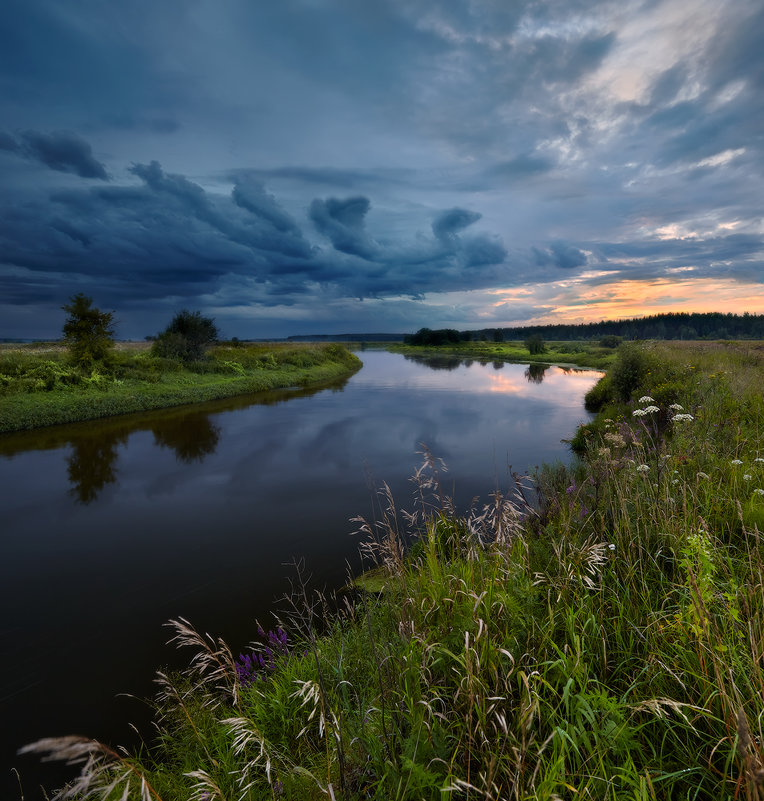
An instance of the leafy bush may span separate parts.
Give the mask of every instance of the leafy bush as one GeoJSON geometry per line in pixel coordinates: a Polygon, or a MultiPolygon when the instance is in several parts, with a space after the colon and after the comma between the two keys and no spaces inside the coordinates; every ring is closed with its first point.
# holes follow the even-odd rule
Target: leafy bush
{"type": "Polygon", "coordinates": [[[628,401],[634,391],[643,385],[648,371],[650,362],[643,346],[636,344],[627,344],[620,347],[618,357],[609,374],[611,386],[615,400],[628,401]]]}
{"type": "Polygon", "coordinates": [[[175,359],[188,363],[203,360],[206,348],[218,340],[218,330],[212,318],[202,316],[200,311],[182,310],[176,314],[171,322],[163,332],[159,334],[152,348],[152,354],[157,356],[175,359]]]}
{"type": "Polygon", "coordinates": [[[600,347],[609,348],[616,348],[621,345],[623,341],[623,337],[615,335],[606,335],[600,339],[598,343],[600,347]]]}
{"type": "Polygon", "coordinates": [[[546,347],[543,339],[540,334],[533,334],[525,339],[524,344],[531,355],[538,355],[546,352],[546,347]]]}

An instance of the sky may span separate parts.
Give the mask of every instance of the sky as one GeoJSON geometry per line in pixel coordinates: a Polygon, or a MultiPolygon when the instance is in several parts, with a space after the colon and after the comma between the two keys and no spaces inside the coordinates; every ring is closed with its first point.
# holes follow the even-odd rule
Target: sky
{"type": "Polygon", "coordinates": [[[423,327],[468,329],[557,322],[585,322],[675,311],[764,312],[764,9],[757,0],[151,0],[4,0],[0,45],[0,337],[60,337],[68,298],[82,291],[102,310],[115,311],[117,337],[139,339],[161,331],[181,308],[213,316],[224,337],[256,338],[318,333],[411,332],[423,327]]]}

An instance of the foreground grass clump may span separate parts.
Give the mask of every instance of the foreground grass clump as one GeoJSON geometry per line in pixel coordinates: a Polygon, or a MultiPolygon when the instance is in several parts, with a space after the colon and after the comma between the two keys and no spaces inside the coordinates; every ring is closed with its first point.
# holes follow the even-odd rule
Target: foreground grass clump
{"type": "Polygon", "coordinates": [[[210,348],[204,358],[193,362],[155,356],[141,343],[117,348],[107,363],[99,363],[84,369],[72,362],[66,348],[52,342],[48,345],[16,346],[0,348],[0,433],[218,399],[270,389],[330,381],[355,372],[361,365],[360,360],[343,347],[335,344],[264,344],[260,345],[222,344],[210,348]]]}
{"type": "Polygon", "coordinates": [[[588,432],[577,463],[545,467],[537,477],[538,504],[526,504],[521,486],[509,497],[495,491],[487,504],[459,514],[441,488],[439,463],[428,454],[413,482],[414,507],[401,511],[385,489],[378,521],[357,521],[376,566],[376,592],[359,591],[331,614],[325,600],[310,596],[299,581],[289,609],[272,632],[262,631],[242,656],[181,620],[173,622],[176,643],[194,652],[187,672],[160,676],[159,738],[141,759],[114,754],[98,743],[67,738],[39,742],[30,749],[64,756],[79,748],[86,765],[78,782],[57,797],[172,799],[524,799],[761,799],[764,795],[764,563],[761,536],[764,520],[764,349],[704,346],[648,348],[642,377],[625,400],[608,402],[607,416],[588,432]],[[659,398],[670,380],[670,404],[659,398]]]}

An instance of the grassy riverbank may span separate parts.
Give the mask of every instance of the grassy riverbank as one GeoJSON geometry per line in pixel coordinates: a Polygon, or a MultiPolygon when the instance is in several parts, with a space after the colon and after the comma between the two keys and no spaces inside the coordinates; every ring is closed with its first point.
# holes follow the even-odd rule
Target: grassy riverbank
{"type": "Polygon", "coordinates": [[[57,343],[23,346],[3,346],[0,350],[0,433],[213,400],[276,388],[307,385],[334,380],[359,369],[361,361],[342,346],[330,344],[310,345],[306,344],[218,345],[210,349],[205,360],[189,364],[153,356],[145,343],[121,344],[107,363],[85,372],[69,364],[67,350],[57,343]]]}
{"type": "Polygon", "coordinates": [[[175,800],[248,799],[594,799],[761,799],[764,788],[764,555],[760,536],[764,523],[764,344],[673,343],[627,346],[590,400],[603,408],[595,425],[587,428],[577,463],[544,467],[538,478],[541,508],[529,509],[511,492],[495,493],[470,512],[457,513],[440,488],[440,464],[427,453],[415,483],[415,504],[404,515],[385,491],[380,494],[380,519],[356,523],[368,536],[367,554],[378,566],[379,592],[358,592],[337,616],[298,586],[280,625],[258,633],[242,654],[176,620],[175,643],[194,654],[185,674],[161,675],[157,707],[160,736],[141,757],[125,757],[87,739],[67,738],[40,743],[37,752],[91,758],[78,787],[98,798],[117,798],[129,782],[128,798],[175,800]]]}
{"type": "Polygon", "coordinates": [[[569,364],[598,369],[607,369],[614,361],[616,352],[614,348],[601,347],[595,343],[567,341],[546,342],[544,352],[532,354],[522,342],[499,342],[474,341],[444,344],[436,346],[424,346],[401,344],[386,345],[386,350],[407,355],[450,355],[482,361],[506,361],[530,363],[569,364]]]}

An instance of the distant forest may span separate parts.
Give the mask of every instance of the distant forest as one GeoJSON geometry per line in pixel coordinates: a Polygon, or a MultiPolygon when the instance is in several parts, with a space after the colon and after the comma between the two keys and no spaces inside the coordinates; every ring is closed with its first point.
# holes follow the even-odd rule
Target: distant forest
{"type": "Polygon", "coordinates": [[[464,341],[489,341],[524,340],[536,334],[546,340],[572,340],[595,341],[612,335],[628,340],[659,339],[680,340],[711,339],[764,339],[764,316],[747,313],[740,315],[729,313],[668,313],[639,318],[580,324],[558,324],[459,331],[452,329],[420,329],[417,333],[404,337],[404,341],[409,344],[433,345],[464,341]]]}

